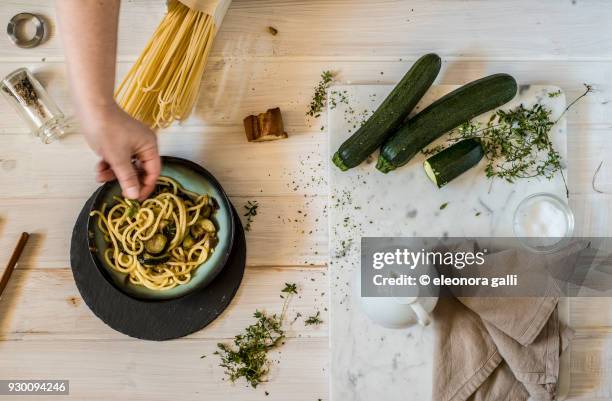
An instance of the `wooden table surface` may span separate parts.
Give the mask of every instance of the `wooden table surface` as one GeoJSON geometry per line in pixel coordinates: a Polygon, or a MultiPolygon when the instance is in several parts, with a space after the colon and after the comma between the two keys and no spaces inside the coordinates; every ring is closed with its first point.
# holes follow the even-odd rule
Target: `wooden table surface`
{"type": "MultiPolygon", "coordinates": [[[[612,2],[605,0],[465,1],[323,0],[234,0],[217,38],[193,117],[158,134],[162,153],[198,161],[217,176],[239,209],[249,200],[259,201],[259,213],[248,235],[248,266],[241,289],[228,310],[208,328],[182,339],[160,343],[135,340],[111,330],[91,313],[78,294],[69,266],[69,241],[73,223],[83,203],[96,187],[93,170],[96,159],[79,134],[70,136],[55,144],[43,145],[28,134],[25,126],[3,100],[0,106],[0,261],[6,261],[22,230],[34,235],[0,303],[0,379],[70,379],[70,399],[81,400],[328,400],[327,259],[327,134],[319,129],[324,122],[305,119],[305,112],[322,69],[334,70],[342,83],[395,83],[420,55],[434,50],[445,60],[439,83],[460,84],[493,72],[511,72],[521,83],[555,84],[563,88],[570,99],[581,93],[584,82],[592,84],[596,91],[571,110],[568,119],[569,178],[572,206],[581,211],[576,218],[579,232],[591,235],[612,235],[612,47],[612,2]],[[255,389],[222,381],[224,376],[214,352],[218,341],[227,341],[249,324],[255,309],[280,310],[279,292],[285,282],[297,282],[300,292],[288,312],[307,315],[321,310],[325,323],[315,328],[298,321],[290,326],[287,344],[276,354],[269,383],[255,389]],[[247,144],[242,127],[242,117],[277,106],[282,109],[290,139],[260,144],[247,144]],[[594,193],[591,183],[593,172],[603,159],[597,186],[606,193],[594,193]],[[267,26],[278,28],[278,36],[270,35],[267,26]]],[[[573,346],[571,400],[612,400],[612,303],[606,299],[573,299],[572,320],[577,336],[573,346]]],[[[73,113],[61,46],[55,27],[55,14],[52,0],[6,0],[0,6],[0,24],[18,12],[31,11],[45,14],[53,24],[51,39],[36,49],[17,49],[4,37],[0,37],[0,75],[26,65],[33,70],[67,114],[73,113]]],[[[164,14],[164,0],[123,1],[119,45],[119,74],[123,76],[164,14]]]]}

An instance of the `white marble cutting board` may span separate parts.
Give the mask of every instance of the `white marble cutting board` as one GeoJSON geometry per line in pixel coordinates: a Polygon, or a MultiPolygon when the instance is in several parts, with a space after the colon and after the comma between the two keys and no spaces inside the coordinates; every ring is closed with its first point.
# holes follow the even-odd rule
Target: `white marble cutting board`
{"type": "MultiPolygon", "coordinates": [[[[419,326],[397,330],[381,328],[370,321],[357,307],[358,298],[352,294],[352,283],[360,264],[360,238],[366,236],[512,236],[512,215],[518,203],[528,195],[538,192],[551,192],[565,199],[565,186],[559,174],[552,180],[524,180],[511,184],[496,179],[493,183],[484,176],[484,161],[441,189],[437,189],[426,176],[421,165],[426,156],[419,154],[406,165],[386,175],[375,169],[376,153],[370,161],[343,173],[330,162],[330,223],[331,339],[331,400],[336,401],[352,400],[423,401],[431,399],[433,334],[431,327],[423,328],[419,326]],[[449,206],[439,210],[445,202],[449,206]]],[[[382,101],[393,87],[377,85],[348,85],[330,88],[330,97],[338,100],[340,94],[347,98],[345,102],[328,102],[328,128],[330,136],[329,159],[339,146],[382,101]]],[[[552,119],[556,121],[566,106],[565,95],[550,97],[547,95],[560,89],[552,86],[523,86],[514,100],[502,108],[511,109],[522,103],[528,107],[539,102],[552,109],[552,119]]],[[[566,154],[566,123],[564,117],[552,128],[551,137],[554,145],[564,159],[566,154]]],[[[418,105],[417,110],[458,87],[449,85],[433,86],[418,105]]],[[[487,113],[479,119],[488,120],[487,113]]]]}

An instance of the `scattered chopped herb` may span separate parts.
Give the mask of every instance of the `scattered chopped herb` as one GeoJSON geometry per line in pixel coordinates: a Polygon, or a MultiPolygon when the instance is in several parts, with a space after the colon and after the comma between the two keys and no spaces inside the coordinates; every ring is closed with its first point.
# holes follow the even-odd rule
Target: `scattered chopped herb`
{"type": "Polygon", "coordinates": [[[550,98],[554,98],[560,96],[562,93],[561,89],[557,90],[558,91],[548,93],[548,97],[550,98]]]}
{"type": "Polygon", "coordinates": [[[258,320],[253,324],[245,328],[244,332],[234,337],[233,344],[217,343],[218,350],[214,353],[220,356],[221,360],[220,366],[224,368],[226,374],[232,383],[243,377],[255,389],[260,383],[265,382],[270,368],[270,363],[267,357],[267,352],[283,344],[285,336],[282,326],[287,306],[292,294],[297,294],[297,285],[286,283],[285,288],[281,291],[289,295],[285,299],[280,316],[276,314],[268,315],[262,311],[256,310],[253,317],[258,320]]]}
{"type": "Polygon", "coordinates": [[[347,112],[351,114],[354,114],[354,110],[350,107],[349,98],[348,100],[347,90],[337,91],[336,92],[335,90],[330,92],[330,96],[329,101],[331,108],[334,109],[340,104],[344,104],[347,105],[349,110],[347,112]]]}
{"type": "Polygon", "coordinates": [[[475,215],[477,217],[481,215],[481,212],[476,212],[475,215]]]}
{"type": "Polygon", "coordinates": [[[356,110],[350,103],[347,90],[338,91],[334,90],[329,93],[328,102],[330,106],[330,109],[334,109],[342,104],[346,106],[343,113],[344,119],[347,125],[351,127],[348,131],[350,133],[363,125],[369,118],[373,112],[373,110],[369,109],[356,110]]]}
{"type": "Polygon", "coordinates": [[[274,27],[270,26],[268,28],[269,33],[274,36],[276,36],[278,34],[278,30],[274,27]]]}
{"type": "Polygon", "coordinates": [[[292,321],[293,324],[296,320],[297,321],[298,318],[302,316],[303,315],[299,312],[297,312],[293,320],[292,321]]]}
{"type": "Polygon", "coordinates": [[[327,70],[322,72],[321,79],[314,89],[313,99],[312,99],[307,112],[306,111],[306,115],[311,117],[318,118],[323,110],[327,103],[327,90],[333,80],[334,76],[332,72],[327,70]]]}
{"type": "Polygon", "coordinates": [[[336,258],[342,258],[346,256],[348,252],[352,245],[352,238],[349,238],[349,239],[341,241],[340,248],[336,253],[336,258]]]}
{"type": "Polygon", "coordinates": [[[310,316],[305,320],[305,325],[318,325],[323,323],[322,319],[320,319],[320,311],[317,311],[316,315],[310,316]]]}
{"type": "Polygon", "coordinates": [[[446,203],[441,204],[439,208],[440,210],[444,210],[447,207],[449,203],[448,202],[444,202],[446,203]]]}
{"type": "Polygon", "coordinates": [[[599,190],[596,186],[596,180],[599,173],[603,165],[604,161],[602,160],[596,169],[593,175],[592,180],[592,187],[595,192],[602,194],[606,192],[599,190]]]}
{"type": "Polygon", "coordinates": [[[248,201],[246,205],[244,205],[246,212],[244,215],[246,218],[246,224],[245,229],[246,231],[250,231],[251,225],[254,220],[254,217],[257,215],[258,203],[257,201],[248,201]]]}
{"type": "Polygon", "coordinates": [[[203,355],[199,358],[202,359],[206,358],[207,355],[203,355]]]}

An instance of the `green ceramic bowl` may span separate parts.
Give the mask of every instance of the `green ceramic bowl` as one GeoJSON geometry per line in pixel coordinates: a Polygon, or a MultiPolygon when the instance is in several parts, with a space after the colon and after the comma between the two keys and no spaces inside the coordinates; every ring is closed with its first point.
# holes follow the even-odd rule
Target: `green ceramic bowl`
{"type": "MultiPolygon", "coordinates": [[[[88,223],[89,243],[93,260],[104,277],[119,290],[132,297],[148,301],[165,300],[179,298],[204,287],[211,282],[224,267],[232,249],[235,225],[232,208],[228,198],[218,181],[206,170],[197,164],[185,159],[163,156],[162,161],[162,170],[161,175],[170,177],[176,180],[186,189],[201,194],[207,194],[215,199],[220,207],[211,218],[217,227],[218,243],[210,257],[193,272],[191,280],[186,284],[164,291],[155,291],[142,286],[131,284],[127,279],[127,275],[114,270],[104,262],[103,253],[109,247],[97,225],[97,218],[89,218],[88,223]]],[[[92,203],[92,210],[99,210],[104,202],[108,205],[115,203],[112,196],[121,196],[121,189],[117,181],[106,183],[99,188],[92,203]]]]}

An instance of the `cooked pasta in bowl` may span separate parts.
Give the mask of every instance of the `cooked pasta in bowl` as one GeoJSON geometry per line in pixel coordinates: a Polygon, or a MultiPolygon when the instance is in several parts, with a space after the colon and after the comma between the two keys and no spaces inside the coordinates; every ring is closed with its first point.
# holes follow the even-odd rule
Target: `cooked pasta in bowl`
{"type": "Polygon", "coordinates": [[[118,183],[107,183],[100,189],[90,213],[89,229],[91,250],[97,265],[116,287],[131,296],[144,299],[169,299],[182,296],[209,283],[223,267],[231,250],[233,240],[234,222],[230,204],[221,187],[205,169],[195,169],[191,162],[174,158],[164,158],[162,171],[153,194],[142,202],[123,198],[118,183]]]}

